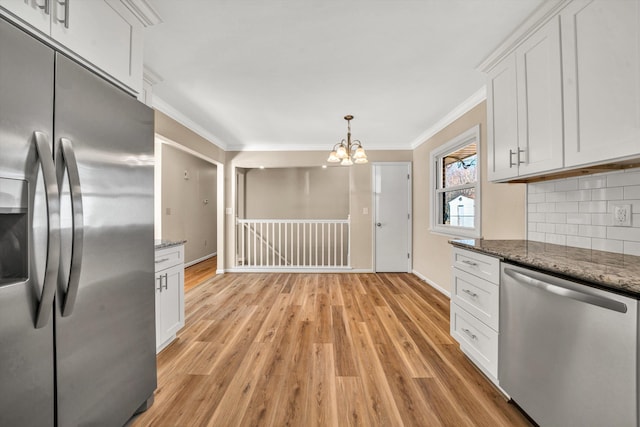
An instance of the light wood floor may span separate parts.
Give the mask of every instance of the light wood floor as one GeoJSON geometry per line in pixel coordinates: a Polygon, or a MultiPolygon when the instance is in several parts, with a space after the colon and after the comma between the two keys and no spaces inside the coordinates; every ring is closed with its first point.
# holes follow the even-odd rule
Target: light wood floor
{"type": "Polygon", "coordinates": [[[217,257],[215,256],[186,268],[184,278],[184,287],[186,292],[203,283],[207,280],[215,276],[217,267],[217,257]]]}
{"type": "Polygon", "coordinates": [[[158,356],[158,385],[153,406],[134,421],[133,426],[500,426],[529,426],[528,422],[515,407],[509,404],[467,360],[449,335],[449,300],[411,274],[226,274],[216,276],[189,292],[186,297],[186,325],[175,342],[158,356]]]}

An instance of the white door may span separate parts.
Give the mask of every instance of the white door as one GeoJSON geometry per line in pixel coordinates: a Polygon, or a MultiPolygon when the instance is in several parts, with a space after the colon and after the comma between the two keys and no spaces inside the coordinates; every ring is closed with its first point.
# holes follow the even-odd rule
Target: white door
{"type": "Polygon", "coordinates": [[[374,195],[374,204],[375,208],[374,217],[375,262],[374,271],[379,272],[411,272],[411,240],[410,236],[411,230],[411,165],[408,161],[402,163],[379,163],[373,165],[374,195]]]}

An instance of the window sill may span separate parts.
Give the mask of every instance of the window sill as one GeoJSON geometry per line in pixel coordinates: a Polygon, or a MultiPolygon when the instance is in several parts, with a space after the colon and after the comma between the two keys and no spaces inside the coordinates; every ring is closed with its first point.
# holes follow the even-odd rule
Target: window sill
{"type": "Polygon", "coordinates": [[[482,238],[480,230],[472,230],[453,227],[432,227],[428,229],[430,233],[443,236],[450,238],[469,238],[478,239],[482,238]]]}

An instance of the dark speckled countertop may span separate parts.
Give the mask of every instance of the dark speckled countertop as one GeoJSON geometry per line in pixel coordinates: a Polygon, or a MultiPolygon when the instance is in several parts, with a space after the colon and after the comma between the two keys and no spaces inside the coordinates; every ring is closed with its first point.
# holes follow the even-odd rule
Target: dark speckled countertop
{"type": "Polygon", "coordinates": [[[640,257],[636,256],[550,244],[524,240],[455,240],[449,241],[452,245],[490,255],[515,264],[533,268],[567,278],[580,280],[590,284],[640,298],[640,257]]]}
{"type": "Polygon", "coordinates": [[[187,240],[174,241],[162,239],[156,239],[155,242],[155,249],[162,249],[175,246],[182,245],[187,242],[185,241],[187,240]]]}

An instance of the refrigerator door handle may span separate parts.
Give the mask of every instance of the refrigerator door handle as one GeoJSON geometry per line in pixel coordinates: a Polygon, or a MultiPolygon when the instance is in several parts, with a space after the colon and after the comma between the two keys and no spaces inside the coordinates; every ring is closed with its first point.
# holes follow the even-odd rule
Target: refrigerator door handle
{"type": "Polygon", "coordinates": [[[73,234],[72,232],[71,262],[69,275],[68,279],[64,279],[67,283],[66,287],[67,291],[62,306],[62,316],[65,317],[71,315],[73,311],[79,288],[79,284],[82,262],[84,231],[82,193],[77,162],[73,148],[72,142],[66,138],[61,138],[60,141],[63,160],[69,182],[72,212],[73,234]]]}
{"type": "Polygon", "coordinates": [[[45,189],[48,220],[48,233],[47,256],[46,264],[41,296],[37,311],[35,325],[36,329],[42,328],[48,324],[50,314],[52,310],[56,287],[56,281],[58,274],[60,255],[60,217],[59,190],[57,182],[54,162],[52,153],[47,136],[43,132],[35,131],[33,137],[42,171],[45,189]]]}

